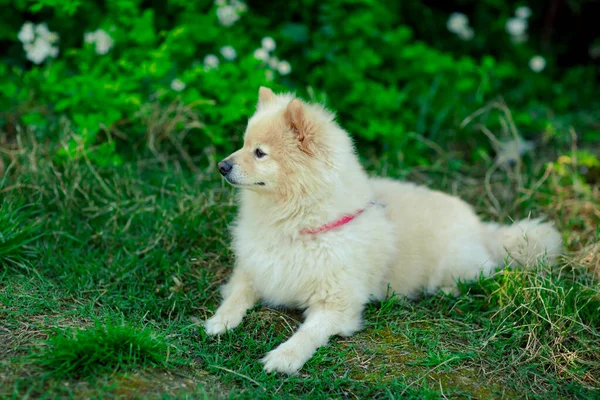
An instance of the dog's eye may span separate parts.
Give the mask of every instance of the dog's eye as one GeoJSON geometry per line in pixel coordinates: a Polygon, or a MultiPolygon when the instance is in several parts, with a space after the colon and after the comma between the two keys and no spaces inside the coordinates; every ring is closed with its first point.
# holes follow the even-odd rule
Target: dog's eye
{"type": "Polygon", "coordinates": [[[257,148],[254,152],[254,153],[257,158],[261,158],[265,156],[267,154],[265,153],[259,148],[257,148]]]}

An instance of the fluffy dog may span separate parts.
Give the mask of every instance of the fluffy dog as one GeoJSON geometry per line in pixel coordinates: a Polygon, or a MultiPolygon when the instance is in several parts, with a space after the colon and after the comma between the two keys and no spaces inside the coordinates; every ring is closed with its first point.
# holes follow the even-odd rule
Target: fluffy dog
{"type": "Polygon", "coordinates": [[[334,115],[319,104],[308,104],[290,94],[275,94],[269,89],[260,87],[257,111],[249,120],[242,148],[219,163],[220,172],[230,184],[241,189],[239,216],[233,230],[233,247],[237,258],[231,279],[222,288],[223,302],[204,326],[208,335],[218,335],[239,325],[248,310],[260,300],[270,305],[304,308],[305,321],[288,340],[261,359],[267,372],[295,373],[331,335],[351,335],[361,328],[361,313],[367,301],[384,299],[389,287],[397,294],[412,297],[441,290],[454,294],[457,280],[468,280],[490,273],[508,259],[524,265],[534,264],[543,257],[551,261],[561,252],[561,237],[552,224],[536,220],[520,221],[508,226],[482,222],[467,203],[458,198],[414,184],[379,178],[369,178],[359,163],[350,137],[334,120],[334,115]]]}

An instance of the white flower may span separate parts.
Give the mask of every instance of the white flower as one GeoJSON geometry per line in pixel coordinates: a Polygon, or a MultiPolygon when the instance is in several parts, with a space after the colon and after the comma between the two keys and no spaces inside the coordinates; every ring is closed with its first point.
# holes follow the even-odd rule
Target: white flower
{"type": "Polygon", "coordinates": [[[96,53],[102,55],[107,54],[109,50],[113,47],[114,41],[108,33],[101,29],[99,29],[93,32],[89,32],[84,34],[84,41],[87,43],[91,43],[95,44],[95,49],[96,53]]]}
{"type": "Polygon", "coordinates": [[[217,17],[220,24],[227,27],[231,26],[240,19],[240,14],[247,12],[247,5],[243,1],[239,0],[232,0],[228,2],[227,0],[214,0],[217,7],[217,17]]]}
{"type": "Polygon", "coordinates": [[[546,60],[541,56],[537,55],[533,57],[532,57],[529,62],[529,66],[534,72],[538,73],[545,69],[546,65],[546,60]]]}
{"type": "Polygon", "coordinates": [[[84,39],[85,43],[94,43],[96,40],[96,32],[86,32],[84,35],[84,39]]]}
{"type": "Polygon", "coordinates": [[[219,60],[217,56],[213,54],[209,54],[205,56],[204,60],[204,64],[205,70],[209,70],[212,69],[217,68],[219,64],[219,60]]]}
{"type": "Polygon", "coordinates": [[[530,17],[532,12],[530,8],[526,6],[521,6],[517,8],[515,14],[518,18],[522,19],[526,19],[530,17]]]}
{"type": "Polygon", "coordinates": [[[240,18],[234,6],[224,6],[217,9],[217,16],[220,24],[227,27],[232,26],[240,18]]]}
{"type": "Polygon", "coordinates": [[[264,62],[268,60],[269,56],[267,50],[266,50],[263,48],[259,48],[254,51],[254,58],[255,58],[264,62]]]}
{"type": "Polygon", "coordinates": [[[230,61],[234,60],[237,56],[236,50],[231,46],[225,46],[220,49],[220,52],[225,59],[230,61]]]}
{"type": "Polygon", "coordinates": [[[179,92],[180,92],[186,88],[186,84],[182,81],[179,79],[177,78],[172,81],[170,86],[172,90],[179,92]]]}
{"type": "Polygon", "coordinates": [[[237,0],[232,0],[231,3],[239,13],[243,13],[247,11],[248,7],[247,6],[244,2],[237,0]]]}
{"type": "Polygon", "coordinates": [[[527,27],[527,21],[523,19],[517,18],[510,18],[507,22],[505,27],[507,32],[512,36],[519,36],[523,35],[526,31],[527,27]]]}
{"type": "Polygon", "coordinates": [[[269,37],[264,37],[261,41],[262,48],[268,51],[272,51],[276,48],[276,44],[273,38],[269,37]]]}
{"type": "Polygon", "coordinates": [[[26,52],[26,58],[32,62],[36,64],[40,64],[49,56],[52,51],[52,49],[50,45],[47,41],[40,37],[39,37],[32,43],[28,43],[23,46],[26,52]]]}
{"type": "Polygon", "coordinates": [[[57,42],[59,38],[58,34],[54,32],[50,32],[45,36],[45,40],[52,44],[57,42]]]}
{"type": "Polygon", "coordinates": [[[18,34],[18,39],[23,43],[29,43],[33,42],[34,38],[35,38],[34,27],[33,23],[32,23],[28,21],[24,23],[20,30],[18,34]]]}
{"type": "Polygon", "coordinates": [[[48,27],[46,23],[42,23],[35,26],[35,32],[37,36],[50,43],[54,43],[58,41],[59,37],[57,33],[49,31],[48,27]]]}
{"type": "Polygon", "coordinates": [[[49,48],[48,55],[53,58],[56,58],[58,56],[59,52],[59,48],[57,46],[53,46],[49,48]]]}
{"type": "Polygon", "coordinates": [[[452,32],[457,34],[462,31],[468,26],[468,18],[465,14],[456,12],[450,15],[447,24],[447,29],[452,32]]]}
{"type": "Polygon", "coordinates": [[[474,30],[470,27],[466,27],[461,30],[457,32],[456,32],[459,38],[465,41],[468,41],[473,39],[474,35],[474,30]]]}
{"type": "Polygon", "coordinates": [[[19,40],[23,43],[23,47],[26,53],[26,58],[36,64],[40,64],[45,61],[48,57],[56,58],[59,53],[59,48],[56,46],[52,46],[52,44],[57,42],[59,38],[57,33],[49,31],[46,23],[35,25],[30,22],[26,22],[22,27],[18,35],[19,40]]]}
{"type": "Polygon", "coordinates": [[[51,32],[50,32],[46,23],[42,23],[37,25],[36,24],[35,30],[36,34],[41,37],[45,39],[51,32]]]}
{"type": "Polygon", "coordinates": [[[112,48],[114,44],[114,40],[103,30],[98,30],[96,36],[96,40],[95,44],[97,54],[103,55],[107,53],[112,48]]]}
{"type": "Polygon", "coordinates": [[[456,12],[450,15],[447,24],[447,29],[451,32],[455,33],[461,40],[467,41],[473,39],[474,35],[474,30],[469,26],[469,22],[468,18],[465,14],[456,12]]]}
{"type": "Polygon", "coordinates": [[[279,74],[284,75],[288,75],[291,71],[291,66],[286,60],[279,62],[277,66],[277,71],[278,69],[279,74]]]}
{"type": "Polygon", "coordinates": [[[278,58],[274,56],[275,57],[271,57],[268,61],[269,68],[273,69],[273,70],[277,69],[279,64],[279,60],[278,58]]]}

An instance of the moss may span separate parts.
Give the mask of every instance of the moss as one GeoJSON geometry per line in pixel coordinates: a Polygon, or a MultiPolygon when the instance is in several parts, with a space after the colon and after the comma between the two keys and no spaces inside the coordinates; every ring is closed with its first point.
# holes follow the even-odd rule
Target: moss
{"type": "Polygon", "coordinates": [[[344,342],[344,347],[352,346],[357,358],[346,364],[351,379],[364,382],[381,383],[387,383],[399,379],[404,379],[407,386],[417,386],[438,387],[444,393],[480,399],[493,398],[500,396],[507,398],[520,398],[518,394],[506,389],[500,382],[494,382],[480,375],[473,367],[466,365],[467,361],[460,362],[449,370],[441,371],[437,369],[443,364],[435,366],[424,366],[428,356],[424,350],[416,346],[406,337],[387,329],[367,334],[363,333],[356,336],[356,340],[344,342]]]}
{"type": "Polygon", "coordinates": [[[150,397],[159,396],[167,393],[171,395],[180,395],[195,392],[199,387],[199,383],[190,377],[182,374],[176,374],[168,372],[154,372],[152,373],[136,373],[124,374],[115,376],[113,380],[109,381],[106,385],[114,388],[113,394],[117,397],[130,398],[150,397]]]}

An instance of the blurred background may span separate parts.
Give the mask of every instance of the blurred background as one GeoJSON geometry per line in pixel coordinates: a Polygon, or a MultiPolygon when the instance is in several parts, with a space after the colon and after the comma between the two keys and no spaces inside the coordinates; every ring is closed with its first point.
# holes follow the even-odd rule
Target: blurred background
{"type": "Polygon", "coordinates": [[[209,151],[224,154],[239,144],[246,119],[254,110],[259,85],[297,92],[300,96],[325,103],[338,112],[340,122],[357,140],[362,153],[388,157],[405,167],[430,163],[434,146],[458,152],[455,159],[473,162],[496,159],[506,137],[513,141],[509,148],[521,154],[538,146],[570,148],[573,139],[591,146],[600,142],[600,91],[597,86],[600,56],[599,0],[472,1],[460,0],[442,2],[409,0],[390,2],[367,0],[327,1],[257,1],[227,0],[205,1],[162,1],[0,0],[2,11],[0,18],[0,124],[3,145],[10,147],[20,129],[34,132],[36,139],[52,145],[54,161],[77,158],[84,154],[98,166],[118,165],[132,153],[173,151],[193,156],[209,151]],[[501,122],[509,112],[519,137],[501,122]]]}

